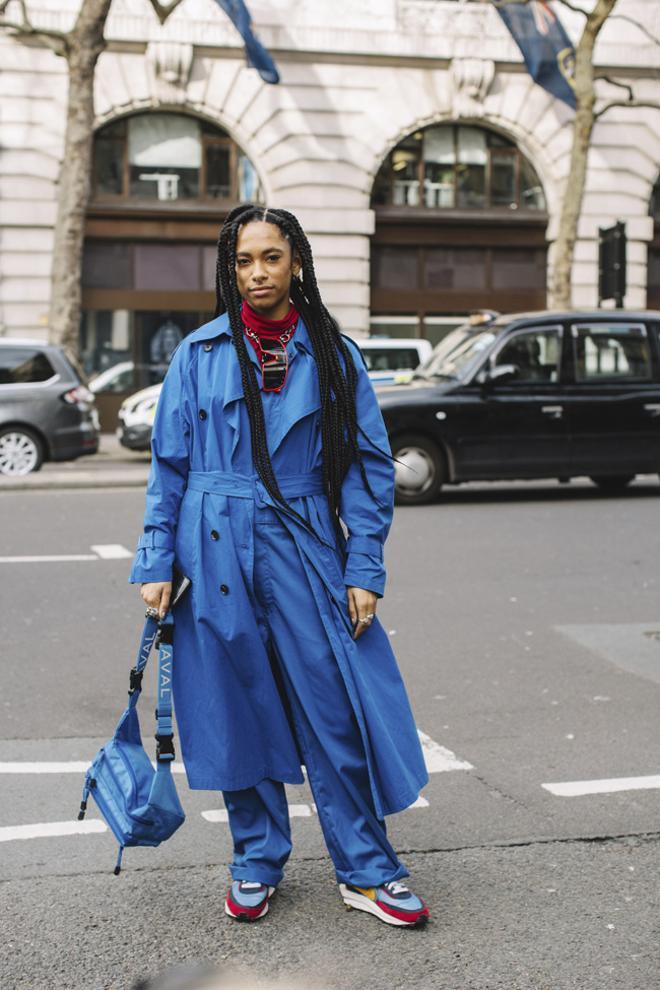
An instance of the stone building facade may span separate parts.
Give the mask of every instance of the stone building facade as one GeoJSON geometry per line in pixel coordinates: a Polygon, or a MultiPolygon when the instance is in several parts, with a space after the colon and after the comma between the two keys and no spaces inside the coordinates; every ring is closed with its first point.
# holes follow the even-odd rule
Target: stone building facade
{"type": "MultiPolygon", "coordinates": [[[[184,333],[213,308],[213,247],[220,221],[233,203],[248,196],[295,211],[311,238],[324,297],[346,330],[357,335],[370,331],[438,336],[444,326],[476,304],[509,310],[543,306],[562,190],[568,179],[571,111],[532,82],[509,35],[491,4],[461,0],[249,0],[257,31],[279,65],[281,85],[267,85],[245,63],[241,39],[213,0],[186,0],[162,27],[145,1],[114,0],[107,26],[108,47],[99,60],[96,79],[97,172],[88,216],[84,300],[90,372],[122,356],[148,361],[155,333],[172,319],[184,333]],[[97,353],[102,337],[107,356],[102,362],[97,353]],[[144,334],[139,354],[133,341],[144,334]]],[[[0,39],[1,148],[0,153],[0,333],[46,337],[52,236],[65,118],[66,64],[50,51],[6,36],[0,39]]],[[[628,234],[627,307],[660,304],[660,243],[651,205],[660,167],[660,111],[642,108],[612,110],[596,124],[573,274],[575,307],[597,305],[597,228],[624,219],[628,234]]],[[[610,21],[598,42],[597,61],[603,71],[631,83],[639,99],[658,100],[659,47],[629,20],[610,21]]],[[[34,23],[67,28],[76,12],[73,0],[32,0],[34,23]]],[[[660,5],[646,0],[620,0],[617,10],[639,20],[650,34],[660,35],[660,5]]],[[[558,7],[567,30],[576,37],[582,18],[558,7]]]]}

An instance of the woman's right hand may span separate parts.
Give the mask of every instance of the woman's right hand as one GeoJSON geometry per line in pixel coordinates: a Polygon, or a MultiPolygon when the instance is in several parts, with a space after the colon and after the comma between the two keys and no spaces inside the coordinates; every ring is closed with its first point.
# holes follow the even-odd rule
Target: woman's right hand
{"type": "Polygon", "coordinates": [[[167,613],[170,603],[172,588],[172,582],[161,582],[143,583],[140,590],[141,596],[146,605],[158,610],[160,618],[164,619],[167,613]]]}

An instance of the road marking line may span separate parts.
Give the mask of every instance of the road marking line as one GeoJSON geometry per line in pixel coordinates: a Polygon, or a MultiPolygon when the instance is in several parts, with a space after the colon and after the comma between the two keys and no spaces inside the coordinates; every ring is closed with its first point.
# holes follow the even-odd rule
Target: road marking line
{"type": "Polygon", "coordinates": [[[27,556],[0,556],[0,563],[34,563],[57,562],[94,561],[99,559],[95,554],[71,554],[69,555],[49,555],[27,556]]]}
{"type": "Polygon", "coordinates": [[[0,556],[0,563],[34,563],[91,561],[121,559],[128,559],[133,558],[134,554],[120,544],[112,544],[108,545],[94,545],[90,549],[94,552],[90,554],[34,555],[12,556],[0,556]]]}
{"type": "Polygon", "coordinates": [[[35,838],[63,836],[76,834],[93,833],[101,833],[107,831],[107,825],[101,820],[92,819],[84,821],[69,821],[29,824],[25,825],[0,827],[0,842],[16,840],[23,840],[35,838]]]}
{"type": "Polygon", "coordinates": [[[660,775],[643,776],[557,783],[549,783],[540,785],[555,796],[571,797],[598,794],[603,794],[634,790],[660,789],[660,775]]]}
{"type": "MultiPolygon", "coordinates": [[[[85,773],[91,762],[91,758],[87,761],[0,761],[0,774],[48,774],[85,773]]],[[[436,742],[420,730],[417,730],[422,747],[427,770],[430,774],[434,773],[473,769],[472,764],[459,758],[450,750],[436,742]]],[[[172,773],[185,774],[185,768],[183,762],[176,762],[171,765],[172,773]]],[[[152,761],[154,768],[156,764],[152,761]]]]}
{"type": "Polygon", "coordinates": [[[134,554],[122,545],[118,544],[112,544],[108,545],[94,545],[90,548],[100,559],[132,559],[134,554]]]}
{"type": "Polygon", "coordinates": [[[418,729],[418,734],[422,747],[428,774],[434,773],[473,769],[472,764],[459,758],[450,750],[442,746],[418,729]]]}
{"type": "MultiPolygon", "coordinates": [[[[0,774],[48,774],[85,773],[91,764],[91,759],[87,761],[45,762],[32,762],[12,761],[0,762],[0,774]]],[[[171,772],[181,774],[185,773],[185,768],[182,762],[171,763],[171,772]]],[[[156,770],[156,763],[152,760],[152,765],[156,770]]]]}
{"type": "MultiPolygon", "coordinates": [[[[228,813],[226,809],[215,809],[201,812],[202,818],[211,823],[228,823],[228,813]]],[[[312,808],[306,804],[288,804],[289,817],[311,817],[312,813],[312,808]]]]}

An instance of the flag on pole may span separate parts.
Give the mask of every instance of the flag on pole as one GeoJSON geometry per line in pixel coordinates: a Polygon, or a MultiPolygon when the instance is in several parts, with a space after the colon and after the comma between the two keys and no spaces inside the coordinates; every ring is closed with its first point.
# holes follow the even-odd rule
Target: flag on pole
{"type": "Polygon", "coordinates": [[[546,0],[529,0],[523,3],[493,0],[500,15],[521,51],[529,73],[536,82],[553,95],[574,109],[576,105],[574,82],[575,50],[560,21],[546,0]]]}
{"type": "Polygon", "coordinates": [[[244,0],[215,0],[232,21],[244,40],[248,65],[257,69],[262,79],[269,83],[278,83],[280,77],[274,61],[271,55],[254,34],[250,14],[244,0]]]}

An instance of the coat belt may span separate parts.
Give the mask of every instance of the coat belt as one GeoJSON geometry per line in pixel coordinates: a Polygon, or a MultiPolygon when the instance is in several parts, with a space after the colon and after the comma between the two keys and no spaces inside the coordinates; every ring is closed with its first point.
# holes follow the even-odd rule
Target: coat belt
{"type": "MultiPolygon", "coordinates": [[[[271,498],[259,475],[242,475],[236,472],[213,471],[205,472],[193,471],[188,473],[187,488],[197,491],[235,496],[240,498],[253,499],[260,503],[266,498],[269,502],[271,498]]],[[[324,493],[323,471],[319,469],[313,472],[279,476],[277,480],[281,494],[286,499],[324,493]]]]}

